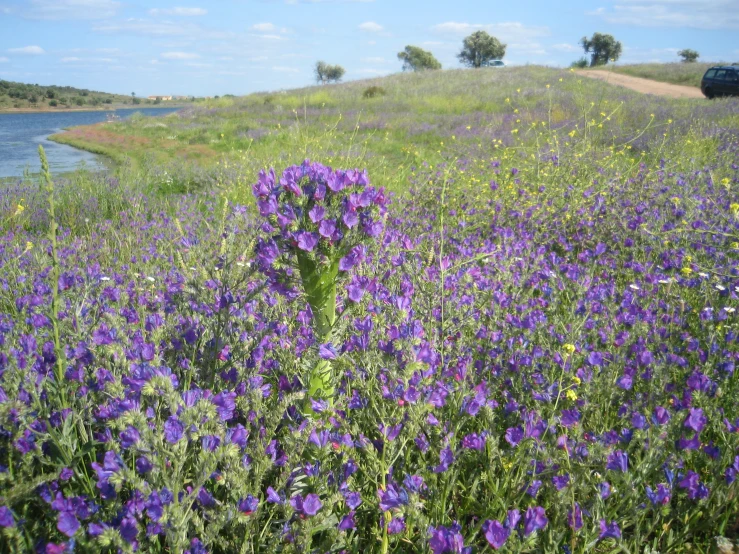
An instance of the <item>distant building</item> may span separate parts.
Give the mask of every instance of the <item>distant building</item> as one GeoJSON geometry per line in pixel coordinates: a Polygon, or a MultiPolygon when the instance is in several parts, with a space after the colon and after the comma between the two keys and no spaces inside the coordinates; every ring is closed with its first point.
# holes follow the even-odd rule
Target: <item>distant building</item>
{"type": "Polygon", "coordinates": [[[154,101],[158,99],[162,101],[170,101],[174,98],[170,95],[163,96],[165,95],[158,96],[154,95],[156,96],[148,96],[148,100],[154,100],[154,101]]]}

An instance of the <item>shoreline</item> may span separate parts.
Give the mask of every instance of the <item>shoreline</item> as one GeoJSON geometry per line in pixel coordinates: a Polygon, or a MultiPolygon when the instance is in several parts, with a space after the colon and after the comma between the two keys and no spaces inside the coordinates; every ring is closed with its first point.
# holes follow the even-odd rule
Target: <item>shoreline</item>
{"type": "Polygon", "coordinates": [[[105,112],[129,109],[158,109],[173,108],[180,109],[188,106],[190,104],[174,105],[128,105],[124,104],[105,108],[54,108],[50,109],[30,108],[22,108],[0,109],[0,115],[7,114],[16,114],[21,113],[25,114],[32,113],[65,113],[88,112],[105,112]]]}

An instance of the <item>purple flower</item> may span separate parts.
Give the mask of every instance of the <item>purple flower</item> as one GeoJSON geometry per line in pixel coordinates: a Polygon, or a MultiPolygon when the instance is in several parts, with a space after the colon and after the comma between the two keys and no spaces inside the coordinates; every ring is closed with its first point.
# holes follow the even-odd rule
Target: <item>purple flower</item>
{"type": "Polygon", "coordinates": [[[130,448],[134,446],[138,443],[140,439],[140,435],[137,429],[132,426],[128,426],[127,429],[119,433],[119,435],[121,442],[121,446],[125,449],[130,448]]]}
{"type": "Polygon", "coordinates": [[[184,554],[208,554],[207,550],[199,538],[196,537],[191,540],[190,547],[184,554]]]}
{"type": "Polygon", "coordinates": [[[119,531],[122,537],[127,543],[131,544],[135,543],[139,532],[138,525],[136,520],[133,516],[128,516],[122,520],[119,527],[119,531]]]}
{"type": "Polygon", "coordinates": [[[298,248],[304,251],[309,252],[313,251],[317,244],[320,238],[318,234],[305,231],[301,231],[297,236],[297,244],[298,248]]]}
{"type": "Polygon", "coordinates": [[[669,504],[671,498],[670,489],[666,486],[660,482],[657,487],[657,491],[653,491],[648,485],[646,488],[646,493],[648,498],[653,505],[664,505],[669,504]]]}
{"type": "Polygon", "coordinates": [[[536,507],[529,507],[524,516],[524,537],[528,536],[534,532],[545,528],[548,523],[548,519],[545,512],[544,508],[538,506],[536,507]]]}
{"type": "Polygon", "coordinates": [[[479,450],[481,451],[485,449],[485,437],[482,437],[476,433],[473,433],[466,436],[462,439],[462,446],[468,449],[479,450]]]}
{"type": "Polygon", "coordinates": [[[506,528],[513,530],[517,526],[521,519],[521,513],[519,509],[508,510],[505,524],[506,528]]]}
{"type": "Polygon", "coordinates": [[[447,471],[452,463],[454,462],[454,456],[453,452],[450,447],[446,446],[440,453],[440,464],[433,469],[434,473],[441,473],[447,471]]]}
{"type": "Polygon", "coordinates": [[[388,534],[393,535],[401,533],[406,529],[406,525],[402,516],[397,516],[390,520],[388,527],[388,534]]]}
{"type": "Polygon", "coordinates": [[[563,475],[559,475],[552,477],[552,481],[556,489],[559,491],[566,487],[570,481],[570,476],[567,474],[563,475]]]}
{"type": "Polygon", "coordinates": [[[268,503],[281,504],[284,502],[283,498],[271,487],[268,487],[266,492],[267,494],[267,499],[268,503]]]}
{"type": "Polygon", "coordinates": [[[137,472],[141,474],[145,474],[149,472],[153,469],[153,466],[149,459],[144,456],[140,456],[136,461],[135,465],[137,472]]]}
{"type": "Polygon", "coordinates": [[[0,506],[0,527],[6,528],[15,527],[15,523],[13,515],[10,509],[6,506],[0,506]]]}
{"type": "Polygon", "coordinates": [[[337,352],[335,347],[330,343],[326,343],[319,346],[319,355],[322,359],[329,360],[333,360],[337,358],[337,352]]]}
{"type": "Polygon", "coordinates": [[[364,245],[357,245],[352,248],[347,255],[342,258],[339,263],[339,271],[347,271],[353,268],[364,260],[366,256],[366,250],[364,245]]]}
{"type": "Polygon", "coordinates": [[[239,511],[246,515],[249,515],[256,511],[259,503],[258,499],[252,496],[253,495],[248,495],[246,499],[239,500],[238,507],[239,511]]]}
{"type": "Polygon", "coordinates": [[[496,520],[486,520],[482,526],[482,530],[486,539],[492,548],[496,550],[500,549],[505,543],[510,536],[511,530],[504,527],[501,523],[496,520]]]}
{"type": "Polygon", "coordinates": [[[599,523],[600,529],[599,540],[603,540],[607,538],[612,538],[616,540],[621,539],[621,532],[618,524],[614,521],[607,523],[605,519],[601,519],[599,523]]]}
{"type": "Polygon", "coordinates": [[[524,434],[523,430],[519,427],[514,427],[506,429],[505,437],[506,441],[513,447],[517,446],[523,438],[524,434]]]}
{"type": "Polygon", "coordinates": [[[576,531],[582,528],[583,526],[582,510],[579,503],[575,503],[572,509],[568,510],[568,514],[567,518],[568,524],[572,529],[576,531]]]}
{"type": "Polygon", "coordinates": [[[322,507],[323,506],[318,495],[313,493],[306,495],[305,499],[300,495],[296,495],[290,499],[290,504],[297,513],[302,516],[315,516],[322,507]]]}
{"type": "Polygon", "coordinates": [[[689,470],[686,475],[678,484],[679,488],[687,489],[688,493],[688,497],[692,500],[698,500],[707,497],[709,492],[707,488],[700,481],[700,477],[696,472],[689,470]]]}
{"type": "Polygon", "coordinates": [[[325,208],[320,205],[314,205],[312,209],[309,212],[309,216],[312,222],[316,224],[323,220],[325,216],[325,208]]]}
{"type": "Polygon", "coordinates": [[[332,239],[336,231],[336,222],[331,219],[325,219],[320,222],[318,230],[319,234],[324,238],[328,239],[332,239]]]}
{"type": "Polygon", "coordinates": [[[174,416],[170,416],[167,420],[164,425],[164,432],[165,440],[171,444],[175,444],[182,438],[184,431],[184,427],[182,423],[174,416]]]}
{"type": "Polygon", "coordinates": [[[690,408],[689,413],[685,420],[684,425],[687,428],[691,429],[697,433],[701,432],[707,423],[707,419],[702,409],[700,408],[690,408]]]}
{"type": "Polygon", "coordinates": [[[429,546],[434,554],[443,554],[448,553],[459,554],[471,552],[471,548],[464,548],[464,540],[460,532],[461,528],[456,522],[450,527],[439,526],[438,528],[429,527],[429,532],[431,536],[429,540],[429,546]]]}
{"type": "Polygon", "coordinates": [[[400,487],[393,483],[390,483],[385,490],[378,491],[380,509],[384,512],[397,508],[408,503],[408,495],[404,488],[400,487]]]}
{"type": "Polygon", "coordinates": [[[343,223],[347,228],[351,229],[356,226],[359,222],[359,218],[356,212],[352,211],[348,211],[342,215],[342,219],[343,223]]]}
{"type": "Polygon", "coordinates": [[[340,531],[344,531],[356,529],[356,524],[354,519],[355,513],[354,511],[350,511],[348,514],[343,517],[339,523],[338,528],[340,531]]]}
{"type": "Polygon", "coordinates": [[[610,470],[623,472],[625,474],[628,470],[628,454],[620,450],[616,450],[615,452],[611,453],[608,457],[606,468],[610,470]]]}

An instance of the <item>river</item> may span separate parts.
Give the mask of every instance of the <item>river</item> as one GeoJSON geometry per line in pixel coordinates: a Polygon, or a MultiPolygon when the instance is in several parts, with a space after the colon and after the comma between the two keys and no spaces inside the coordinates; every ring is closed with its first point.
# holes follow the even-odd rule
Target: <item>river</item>
{"type": "MultiPolygon", "coordinates": [[[[0,113],[0,178],[22,176],[26,168],[32,173],[40,172],[40,164],[38,156],[38,145],[43,144],[52,172],[59,173],[75,170],[83,161],[88,168],[99,169],[105,166],[100,156],[68,146],[49,141],[47,137],[69,127],[105,122],[112,111],[93,111],[85,112],[0,113]]],[[[113,112],[122,119],[138,112],[148,116],[165,115],[175,111],[179,108],[141,108],[137,109],[119,109],[113,112]]]]}

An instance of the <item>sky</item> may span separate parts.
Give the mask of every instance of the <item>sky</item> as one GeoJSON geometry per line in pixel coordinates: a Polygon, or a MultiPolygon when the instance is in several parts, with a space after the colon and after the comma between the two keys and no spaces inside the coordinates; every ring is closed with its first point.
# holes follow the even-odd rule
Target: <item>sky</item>
{"type": "Polygon", "coordinates": [[[146,2],[121,0],[0,0],[0,79],[47,85],[66,85],[122,94],[207,96],[281,90],[314,84],[314,66],[320,60],[346,68],[345,80],[365,79],[402,70],[396,54],[411,44],[431,51],[446,69],[462,67],[457,57],[465,36],[482,29],[508,45],[504,60],[510,65],[539,64],[564,67],[584,55],[578,40],[595,32],[610,33],[624,45],[620,63],[667,62],[678,61],[677,51],[686,47],[699,51],[702,61],[739,61],[739,0],[562,0],[558,8],[552,0],[495,1],[491,0],[155,0],[146,2]]]}

